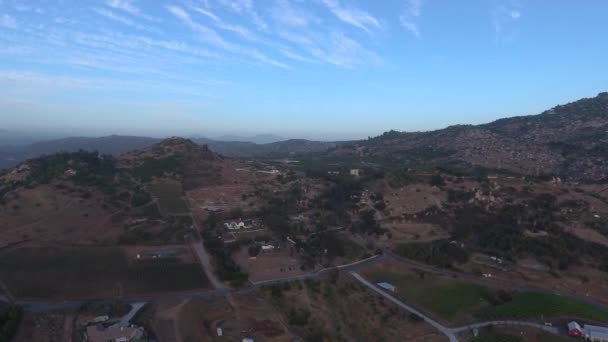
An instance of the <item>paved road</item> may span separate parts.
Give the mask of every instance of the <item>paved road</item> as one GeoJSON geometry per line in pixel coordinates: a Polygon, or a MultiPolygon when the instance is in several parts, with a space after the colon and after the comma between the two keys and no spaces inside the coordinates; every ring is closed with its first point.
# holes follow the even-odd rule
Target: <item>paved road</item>
{"type": "Polygon", "coordinates": [[[445,326],[434,320],[428,316],[414,308],[402,302],[374,285],[365,279],[355,272],[350,272],[351,275],[360,282],[365,285],[372,290],[391,301],[400,307],[423,318],[426,322],[434,327],[442,333],[447,336],[450,342],[459,342],[455,334],[451,328],[445,326]]]}
{"type": "Polygon", "coordinates": [[[207,252],[204,248],[202,241],[195,241],[193,238],[190,242],[191,247],[195,253],[201,265],[202,269],[214,288],[217,289],[222,289],[227,287],[219,280],[213,271],[213,268],[211,264],[210,258],[207,252]]]}
{"type": "Polygon", "coordinates": [[[496,321],[492,321],[476,323],[465,326],[455,328],[451,328],[452,332],[457,333],[468,331],[481,328],[488,326],[495,325],[514,325],[525,326],[543,330],[551,334],[560,335],[561,333],[560,329],[556,327],[550,326],[544,326],[546,325],[530,322],[521,321],[505,320],[500,320],[496,321]]]}
{"type": "Polygon", "coordinates": [[[136,303],[132,303],[131,306],[131,310],[125,315],[121,318],[121,320],[111,326],[111,328],[117,328],[130,326],[129,325],[130,320],[135,316],[135,314],[147,303],[143,302],[138,302],[136,303]]]}
{"type": "Polygon", "coordinates": [[[438,322],[411,306],[394,297],[365,279],[356,272],[350,272],[351,275],[360,282],[372,290],[391,301],[400,307],[423,318],[428,323],[447,336],[450,342],[458,342],[457,334],[463,332],[481,328],[493,325],[511,325],[531,327],[542,330],[555,335],[561,335],[562,333],[559,328],[530,322],[522,321],[504,320],[481,322],[459,327],[448,327],[438,322]]]}
{"type": "MultiPolygon", "coordinates": [[[[329,275],[330,269],[325,269],[318,272],[301,276],[297,276],[257,283],[247,287],[236,289],[231,289],[223,286],[212,290],[207,290],[195,292],[166,294],[160,294],[144,296],[135,296],[123,298],[121,300],[131,304],[139,302],[162,302],[179,301],[189,299],[207,299],[226,295],[230,293],[248,293],[256,290],[261,286],[294,281],[294,280],[311,279],[320,279],[329,275]]],[[[26,310],[39,312],[70,309],[77,309],[85,303],[107,304],[112,303],[113,299],[100,299],[96,300],[84,300],[54,301],[20,300],[15,303],[23,306],[26,310]]],[[[385,260],[385,256],[379,255],[347,265],[339,266],[338,269],[342,272],[356,271],[370,266],[385,260]]]]}
{"type": "MultiPolygon", "coordinates": [[[[193,225],[195,233],[199,238],[198,240],[191,237],[190,246],[194,251],[201,265],[202,269],[211,283],[215,289],[222,289],[226,288],[225,284],[217,278],[217,277],[212,266],[210,257],[204,247],[202,238],[200,235],[201,228],[198,223],[191,211],[190,215],[193,225]]],[[[191,200],[188,198],[189,204],[191,200]]]]}

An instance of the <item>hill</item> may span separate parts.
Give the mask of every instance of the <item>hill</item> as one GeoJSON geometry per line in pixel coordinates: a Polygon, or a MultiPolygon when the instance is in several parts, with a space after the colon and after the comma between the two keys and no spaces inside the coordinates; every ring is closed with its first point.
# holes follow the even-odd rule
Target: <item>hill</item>
{"type": "Polygon", "coordinates": [[[585,99],[550,109],[538,115],[525,116],[503,119],[484,125],[459,125],[429,132],[401,132],[391,131],[374,138],[342,145],[329,151],[324,157],[348,159],[352,161],[376,163],[387,166],[418,167],[440,166],[448,169],[459,170],[479,167],[492,170],[531,175],[550,174],[559,176],[565,179],[581,181],[601,181],[607,178],[608,165],[608,93],[601,93],[597,97],[585,99]]]}
{"type": "MultiPolygon", "coordinates": [[[[102,154],[109,154],[115,156],[147,147],[163,141],[159,138],[112,135],[103,137],[92,138],[88,137],[74,137],[40,142],[27,145],[8,145],[0,146],[0,170],[14,167],[25,160],[59,152],[75,152],[80,150],[97,151],[102,154]]],[[[293,154],[320,152],[326,151],[329,147],[335,147],[337,143],[302,140],[289,140],[264,144],[242,141],[220,141],[204,138],[198,138],[191,140],[200,145],[206,145],[213,151],[228,157],[243,158],[258,157],[283,158],[293,154]]]]}

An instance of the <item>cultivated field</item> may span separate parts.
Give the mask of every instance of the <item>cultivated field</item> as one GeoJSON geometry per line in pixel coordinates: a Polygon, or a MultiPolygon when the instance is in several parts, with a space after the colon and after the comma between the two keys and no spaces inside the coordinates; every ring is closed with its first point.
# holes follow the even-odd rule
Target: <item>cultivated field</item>
{"type": "Polygon", "coordinates": [[[488,290],[482,286],[458,281],[451,278],[429,274],[421,276],[411,272],[392,269],[375,268],[364,273],[366,278],[372,282],[387,282],[393,284],[397,289],[394,295],[408,303],[412,303],[421,308],[444,320],[453,321],[459,321],[466,317],[469,313],[486,304],[484,297],[488,290]]]}
{"type": "Polygon", "coordinates": [[[157,198],[161,211],[165,214],[176,214],[187,213],[189,210],[188,202],[185,200],[181,185],[176,183],[161,183],[157,184],[151,184],[147,186],[148,191],[157,198]]]}
{"type": "Polygon", "coordinates": [[[603,322],[608,322],[608,312],[600,310],[590,305],[578,302],[572,300],[561,296],[549,294],[527,293],[521,293],[513,296],[513,301],[496,306],[486,308],[477,313],[476,316],[483,320],[516,319],[539,319],[549,317],[558,317],[563,316],[580,318],[603,322]]]}
{"type": "Polygon", "coordinates": [[[508,319],[545,321],[554,318],[570,317],[602,322],[608,322],[608,312],[600,310],[590,305],[574,301],[559,295],[522,292],[509,295],[503,291],[501,296],[498,290],[444,276],[418,272],[392,264],[377,265],[370,270],[364,272],[364,276],[372,282],[387,282],[396,286],[395,296],[426,311],[439,318],[456,323],[463,323],[475,321],[484,321],[508,319]]]}
{"type": "Polygon", "coordinates": [[[208,287],[208,282],[197,263],[182,263],[173,258],[137,261],[130,263],[123,249],[116,247],[27,247],[3,251],[0,255],[0,275],[14,296],[30,298],[87,298],[112,297],[130,294],[136,294],[165,291],[178,291],[204,288],[208,287]]]}

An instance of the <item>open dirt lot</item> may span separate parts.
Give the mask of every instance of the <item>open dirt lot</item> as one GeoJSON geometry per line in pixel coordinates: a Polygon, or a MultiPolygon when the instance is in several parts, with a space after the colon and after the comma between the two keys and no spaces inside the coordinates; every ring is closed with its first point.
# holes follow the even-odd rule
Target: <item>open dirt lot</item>
{"type": "Polygon", "coordinates": [[[262,252],[254,259],[249,257],[247,248],[242,248],[233,255],[234,260],[248,273],[250,281],[255,282],[273,279],[277,279],[306,274],[307,272],[300,270],[300,266],[298,260],[292,256],[289,248],[284,248],[280,250],[276,250],[271,252],[262,252]]]}
{"type": "Polygon", "coordinates": [[[267,292],[271,302],[283,313],[293,332],[305,339],[319,341],[423,341],[430,342],[447,341],[447,338],[425,323],[412,318],[408,313],[367,289],[353,279],[348,274],[339,278],[335,284],[328,281],[315,281],[293,282],[289,288],[283,289],[279,296],[274,289],[267,292]]]}
{"type": "Polygon", "coordinates": [[[18,330],[17,335],[13,338],[13,342],[41,342],[70,341],[74,340],[72,334],[73,320],[74,316],[72,313],[57,311],[52,312],[36,313],[25,312],[18,330]]]}
{"type": "Polygon", "coordinates": [[[245,337],[253,337],[255,341],[284,342],[291,341],[293,337],[283,322],[281,317],[268,302],[254,294],[235,297],[229,301],[224,298],[217,298],[206,300],[189,300],[178,302],[157,304],[154,309],[154,314],[150,325],[160,341],[190,342],[209,341],[229,341],[240,342],[245,337]],[[223,336],[218,338],[217,333],[218,326],[222,329],[223,336]]]}
{"type": "Polygon", "coordinates": [[[80,244],[113,241],[124,231],[122,227],[112,224],[111,219],[112,213],[104,209],[101,204],[102,198],[94,196],[84,199],[81,193],[68,190],[59,191],[52,185],[43,185],[33,189],[22,189],[17,192],[17,198],[11,196],[5,205],[0,206],[0,241],[9,243],[29,239],[54,242],[63,241],[80,244]]]}
{"type": "Polygon", "coordinates": [[[428,242],[436,240],[446,239],[451,235],[443,228],[437,225],[426,223],[422,223],[410,222],[404,219],[400,220],[394,219],[382,222],[382,227],[388,229],[391,235],[391,239],[385,241],[390,245],[395,245],[400,243],[415,242],[428,242]]]}
{"type": "Polygon", "coordinates": [[[413,214],[433,206],[441,207],[446,198],[445,193],[441,190],[439,188],[424,184],[417,184],[413,185],[408,185],[401,188],[393,189],[387,189],[384,194],[384,199],[387,206],[386,210],[390,216],[395,216],[405,214],[413,214]]]}

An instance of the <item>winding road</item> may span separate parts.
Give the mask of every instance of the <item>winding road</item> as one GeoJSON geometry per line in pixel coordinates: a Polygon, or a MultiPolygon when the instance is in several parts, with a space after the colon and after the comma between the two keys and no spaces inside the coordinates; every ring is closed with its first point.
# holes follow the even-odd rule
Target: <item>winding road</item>
{"type": "Polygon", "coordinates": [[[443,325],[420,311],[396,298],[391,295],[370,282],[354,271],[349,273],[357,280],[369,288],[407,311],[415,314],[421,317],[429,324],[448,337],[450,342],[458,342],[457,334],[463,332],[481,328],[493,325],[514,325],[530,327],[542,330],[549,333],[557,335],[562,335],[559,329],[555,327],[524,321],[502,320],[483,322],[476,323],[460,327],[450,327],[443,325]]]}
{"type": "MultiPolygon", "coordinates": [[[[483,279],[476,276],[438,268],[407,259],[394,254],[388,249],[377,246],[384,253],[350,264],[336,267],[342,273],[349,273],[357,280],[375,292],[389,300],[405,310],[421,317],[429,324],[449,338],[449,342],[458,342],[457,334],[492,325],[511,325],[532,327],[553,334],[562,334],[558,328],[530,322],[508,320],[481,322],[459,327],[448,327],[438,322],[412,306],[405,303],[379,288],[362,277],[357,272],[378,263],[389,260],[394,261],[429,272],[442,274],[501,287],[510,287],[522,291],[563,295],[574,300],[592,305],[600,309],[608,311],[608,305],[594,301],[592,299],[569,294],[561,294],[553,291],[514,284],[500,280],[483,279]]],[[[215,289],[195,292],[166,294],[130,297],[123,300],[129,303],[179,301],[189,299],[205,299],[234,294],[250,293],[263,286],[305,279],[321,279],[328,276],[334,268],[326,268],[313,273],[297,276],[258,282],[246,287],[235,289],[228,288],[220,281],[216,277],[212,270],[210,260],[200,240],[193,239],[190,243],[201,263],[201,267],[210,280],[215,289]]],[[[40,312],[45,311],[71,309],[77,309],[86,302],[105,303],[111,303],[112,299],[105,300],[81,300],[58,302],[35,301],[21,300],[16,302],[27,310],[40,312]]]]}

